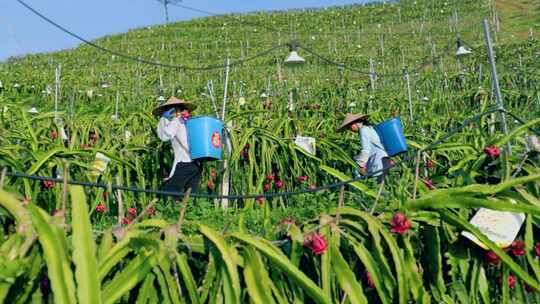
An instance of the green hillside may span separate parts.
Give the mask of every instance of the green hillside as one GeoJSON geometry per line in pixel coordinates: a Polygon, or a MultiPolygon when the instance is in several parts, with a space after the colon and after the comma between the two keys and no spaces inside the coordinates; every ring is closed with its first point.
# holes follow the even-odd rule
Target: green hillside
{"type": "Polygon", "coordinates": [[[31,299],[53,300],[40,286],[45,278],[51,281],[55,302],[74,303],[88,292],[107,303],[154,303],[158,301],[177,303],[431,303],[538,303],[540,272],[533,246],[539,241],[539,149],[528,136],[537,134],[540,121],[540,6],[536,1],[408,0],[389,3],[217,16],[133,30],[92,41],[96,46],[136,59],[131,60],[85,44],[70,50],[12,58],[0,65],[0,169],[34,176],[103,183],[105,187],[70,188],[69,196],[60,183],[2,176],[0,186],[0,222],[4,228],[0,235],[0,265],[17,265],[0,274],[0,301],[24,303],[31,299]],[[199,194],[220,195],[229,181],[229,194],[254,194],[247,198],[224,201],[202,196],[187,205],[168,203],[151,193],[112,190],[113,184],[140,189],[160,189],[174,159],[169,144],[158,140],[151,110],[171,95],[195,102],[199,106],[193,115],[221,115],[223,100],[227,96],[225,120],[232,149],[224,153],[223,160],[205,163],[199,194]],[[343,186],[334,184],[354,178],[357,165],[352,157],[360,151],[359,135],[336,131],[346,113],[368,113],[375,124],[399,114],[410,151],[392,158],[396,163],[383,187],[368,177],[343,186]],[[526,221],[516,239],[525,243],[497,245],[467,223],[479,207],[525,213],[526,221]],[[509,132],[505,134],[497,108],[481,20],[489,20],[509,132]],[[296,43],[305,65],[291,67],[283,65],[290,43],[296,43]],[[312,155],[294,144],[295,136],[308,136],[316,139],[316,153],[312,155]],[[112,159],[103,174],[94,174],[93,163],[98,151],[112,159]],[[456,58],[456,40],[459,36],[473,53],[456,58]],[[460,235],[463,230],[471,231],[486,247],[482,249],[460,235]],[[57,114],[55,110],[55,68],[61,67],[57,114]],[[225,93],[225,65],[228,58],[231,64],[225,93]],[[82,264],[89,273],[70,273],[82,264]],[[177,218],[182,206],[188,206],[184,217],[177,218]],[[287,191],[304,193],[289,196],[287,191]],[[35,106],[37,114],[27,112],[35,106]]]}

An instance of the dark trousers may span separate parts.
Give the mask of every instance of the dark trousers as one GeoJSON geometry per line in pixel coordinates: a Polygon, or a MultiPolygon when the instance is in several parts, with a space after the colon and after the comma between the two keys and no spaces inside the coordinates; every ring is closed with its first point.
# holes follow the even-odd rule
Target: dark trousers
{"type": "Polygon", "coordinates": [[[393,164],[393,163],[389,157],[384,157],[383,159],[382,157],[383,168],[385,168],[382,173],[382,174],[377,177],[377,181],[380,185],[383,181],[385,181],[387,175],[390,168],[393,164]]]}
{"type": "MultiPolygon", "coordinates": [[[[176,165],[175,171],[173,175],[165,184],[162,191],[175,192],[184,192],[191,188],[193,193],[197,192],[201,180],[202,172],[202,165],[197,162],[181,162],[176,165]]],[[[176,200],[180,199],[180,197],[175,197],[176,200]]]]}

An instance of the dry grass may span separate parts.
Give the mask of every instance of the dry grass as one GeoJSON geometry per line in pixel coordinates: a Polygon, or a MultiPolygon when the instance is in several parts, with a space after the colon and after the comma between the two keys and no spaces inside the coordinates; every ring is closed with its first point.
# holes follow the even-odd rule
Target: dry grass
{"type": "Polygon", "coordinates": [[[499,14],[501,31],[514,34],[515,35],[524,38],[528,37],[531,28],[533,31],[534,35],[540,35],[540,1],[536,0],[495,0],[496,8],[499,14]]]}

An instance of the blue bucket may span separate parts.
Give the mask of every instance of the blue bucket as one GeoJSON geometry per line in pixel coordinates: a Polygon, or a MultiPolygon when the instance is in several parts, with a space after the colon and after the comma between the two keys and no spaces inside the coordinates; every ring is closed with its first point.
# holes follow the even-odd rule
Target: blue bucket
{"type": "Polygon", "coordinates": [[[194,160],[220,160],[222,155],[221,148],[223,133],[223,122],[220,120],[213,117],[203,116],[198,116],[187,120],[186,126],[191,158],[194,160]]]}
{"type": "Polygon", "coordinates": [[[379,136],[384,147],[389,156],[394,156],[401,153],[406,152],[408,148],[403,132],[402,126],[400,118],[394,118],[383,122],[379,124],[374,127],[379,136]]]}

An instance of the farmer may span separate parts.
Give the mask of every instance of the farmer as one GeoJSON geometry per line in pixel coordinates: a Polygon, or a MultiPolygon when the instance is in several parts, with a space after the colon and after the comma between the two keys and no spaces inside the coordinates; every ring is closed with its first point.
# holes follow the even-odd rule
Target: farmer
{"type": "Polygon", "coordinates": [[[387,173],[388,169],[393,163],[389,157],[382,144],[379,136],[369,121],[367,115],[354,114],[348,113],[338,130],[339,131],[349,130],[356,133],[359,133],[362,148],[360,154],[355,156],[354,158],[360,168],[359,172],[363,175],[369,174],[376,177],[379,184],[383,182],[387,173]],[[384,171],[381,169],[386,168],[384,171]]]}
{"type": "Polygon", "coordinates": [[[186,192],[190,187],[193,192],[197,191],[201,179],[202,169],[201,163],[192,160],[190,156],[190,152],[185,121],[189,118],[190,114],[196,107],[194,104],[184,101],[172,96],[163,104],[154,109],[152,113],[160,118],[157,128],[157,135],[162,142],[171,141],[174,154],[174,161],[169,175],[165,180],[166,182],[163,190],[173,192],[186,192]]]}

